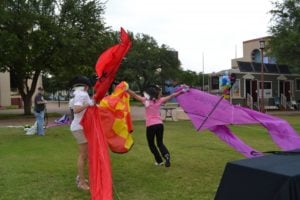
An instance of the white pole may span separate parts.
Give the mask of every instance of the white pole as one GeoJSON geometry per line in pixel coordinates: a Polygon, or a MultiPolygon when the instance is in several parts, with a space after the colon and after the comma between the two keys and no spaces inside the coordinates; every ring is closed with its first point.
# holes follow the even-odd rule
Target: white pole
{"type": "Polygon", "coordinates": [[[237,45],[235,45],[235,58],[237,58],[237,45]]]}
{"type": "Polygon", "coordinates": [[[203,78],[202,83],[202,89],[204,92],[204,52],[202,52],[202,63],[203,67],[202,74],[202,80],[203,78]]]}

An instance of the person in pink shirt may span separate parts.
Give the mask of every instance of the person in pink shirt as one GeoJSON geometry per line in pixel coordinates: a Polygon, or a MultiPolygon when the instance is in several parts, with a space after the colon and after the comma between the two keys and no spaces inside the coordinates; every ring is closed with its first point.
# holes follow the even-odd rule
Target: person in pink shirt
{"type": "Polygon", "coordinates": [[[165,164],[166,167],[170,167],[171,163],[170,162],[170,154],[166,146],[164,145],[163,140],[164,129],[163,122],[162,118],[160,114],[160,106],[168,101],[173,98],[181,94],[184,91],[182,90],[177,91],[168,96],[162,97],[161,94],[161,90],[158,86],[154,85],[149,85],[151,86],[147,87],[144,93],[144,97],[137,94],[132,90],[128,89],[128,93],[134,98],[139,101],[143,103],[145,107],[146,127],[146,133],[148,145],[155,159],[155,165],[161,165],[165,164]],[[155,137],[156,139],[157,147],[155,144],[155,137]],[[163,161],[162,157],[164,157],[165,163],[163,161]]]}

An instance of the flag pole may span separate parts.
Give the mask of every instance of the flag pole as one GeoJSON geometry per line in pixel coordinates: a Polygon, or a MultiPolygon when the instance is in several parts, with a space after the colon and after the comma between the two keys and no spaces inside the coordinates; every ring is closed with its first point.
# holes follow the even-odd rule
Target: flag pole
{"type": "Polygon", "coordinates": [[[202,69],[203,67],[202,72],[202,91],[204,91],[204,52],[202,52],[202,69]]]}

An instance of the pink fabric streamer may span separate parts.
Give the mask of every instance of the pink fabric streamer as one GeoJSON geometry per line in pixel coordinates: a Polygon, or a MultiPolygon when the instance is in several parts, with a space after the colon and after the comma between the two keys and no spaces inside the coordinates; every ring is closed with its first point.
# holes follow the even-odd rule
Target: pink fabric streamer
{"type": "Polygon", "coordinates": [[[213,95],[194,89],[189,89],[189,91],[180,95],[176,98],[181,107],[187,114],[191,120],[194,126],[198,130],[203,130],[208,129],[213,132],[222,140],[242,154],[247,157],[253,157],[263,155],[246,144],[231,132],[227,125],[257,124],[263,125],[267,130],[275,144],[283,150],[288,151],[300,148],[300,137],[297,132],[292,128],[288,122],[282,119],[262,113],[249,109],[243,107],[230,104],[227,100],[220,100],[221,97],[213,95]]]}

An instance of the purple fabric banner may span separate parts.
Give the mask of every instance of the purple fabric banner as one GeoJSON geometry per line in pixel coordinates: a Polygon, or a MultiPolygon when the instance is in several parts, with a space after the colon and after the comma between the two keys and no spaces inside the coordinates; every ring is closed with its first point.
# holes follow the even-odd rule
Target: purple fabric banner
{"type": "Polygon", "coordinates": [[[256,150],[246,144],[240,139],[230,131],[230,129],[226,126],[222,125],[218,125],[208,129],[214,133],[223,141],[236,150],[242,154],[246,157],[255,157],[263,154],[260,153],[256,150]]]}
{"type": "Polygon", "coordinates": [[[235,149],[247,157],[262,155],[247,145],[230,131],[227,125],[257,124],[263,125],[268,131],[276,145],[280,147],[283,150],[292,150],[300,148],[300,136],[285,120],[272,116],[249,109],[243,107],[230,104],[227,100],[220,99],[221,97],[210,94],[192,88],[187,92],[183,93],[176,98],[181,107],[189,117],[197,130],[201,130],[208,129],[216,134],[221,139],[235,149]]]}

